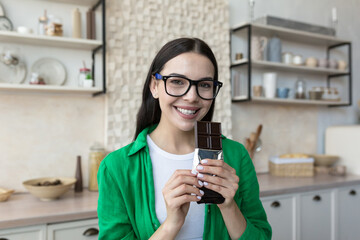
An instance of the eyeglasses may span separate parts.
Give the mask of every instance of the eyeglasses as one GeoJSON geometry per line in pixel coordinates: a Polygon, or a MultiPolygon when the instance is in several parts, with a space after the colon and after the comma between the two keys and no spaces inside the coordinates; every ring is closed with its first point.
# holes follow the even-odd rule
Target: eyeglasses
{"type": "Polygon", "coordinates": [[[192,85],[196,85],[196,91],[199,97],[205,100],[211,100],[215,98],[223,84],[223,82],[215,81],[211,78],[207,78],[195,81],[187,78],[183,76],[177,75],[163,76],[159,73],[155,73],[154,77],[158,80],[164,80],[165,90],[168,95],[175,97],[180,97],[185,95],[190,89],[192,85]]]}

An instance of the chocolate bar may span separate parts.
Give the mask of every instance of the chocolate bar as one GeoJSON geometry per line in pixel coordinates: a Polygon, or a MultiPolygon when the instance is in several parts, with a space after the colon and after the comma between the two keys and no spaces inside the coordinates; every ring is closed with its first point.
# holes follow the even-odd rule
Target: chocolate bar
{"type": "MultiPolygon", "coordinates": [[[[221,133],[221,123],[212,122],[198,121],[195,125],[195,151],[193,163],[193,170],[196,171],[196,167],[202,159],[214,159],[223,160],[222,148],[221,133]]],[[[202,203],[213,204],[220,204],[225,201],[224,197],[220,194],[204,187],[200,188],[205,192],[201,200],[196,203],[200,204],[202,203]]]]}

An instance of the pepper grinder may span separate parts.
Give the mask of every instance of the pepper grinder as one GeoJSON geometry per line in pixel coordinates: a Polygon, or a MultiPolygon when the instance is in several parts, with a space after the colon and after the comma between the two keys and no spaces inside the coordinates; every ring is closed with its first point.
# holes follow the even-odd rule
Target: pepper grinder
{"type": "Polygon", "coordinates": [[[82,192],[83,190],[82,174],[81,165],[81,156],[77,156],[77,161],[75,177],[77,180],[75,184],[75,192],[82,192]]]}

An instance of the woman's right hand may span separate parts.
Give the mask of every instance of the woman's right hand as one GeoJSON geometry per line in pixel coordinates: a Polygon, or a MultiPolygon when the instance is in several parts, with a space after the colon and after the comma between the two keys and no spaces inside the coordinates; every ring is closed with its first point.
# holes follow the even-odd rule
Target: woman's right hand
{"type": "Polygon", "coordinates": [[[166,206],[167,213],[167,217],[163,224],[171,231],[179,232],[184,222],[190,206],[190,202],[195,201],[199,201],[204,193],[199,188],[203,187],[203,182],[197,179],[196,174],[194,174],[189,170],[176,170],[167,182],[164,187],[162,191],[166,206]]]}

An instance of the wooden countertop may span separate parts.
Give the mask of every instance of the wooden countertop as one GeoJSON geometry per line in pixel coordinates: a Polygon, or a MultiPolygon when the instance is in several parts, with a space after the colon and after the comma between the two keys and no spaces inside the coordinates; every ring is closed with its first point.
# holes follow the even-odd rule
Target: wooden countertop
{"type": "Polygon", "coordinates": [[[270,196],[273,195],[286,194],[324,189],[344,186],[360,184],[360,175],[333,176],[326,174],[318,174],[313,177],[281,177],[273,176],[269,174],[259,174],[257,175],[260,187],[260,197],[270,196]]]}
{"type": "MultiPolygon", "coordinates": [[[[90,192],[85,190],[81,193],[76,193],[70,191],[56,201],[44,202],[39,200],[28,193],[16,193],[6,202],[0,202],[0,229],[33,225],[45,224],[79,220],[97,217],[97,208],[98,192],[90,192]]],[[[352,175],[341,177],[326,175],[317,175],[313,177],[276,177],[269,174],[257,174],[260,187],[260,197],[283,194],[288,194],[337,187],[360,184],[360,176],[352,175]]]]}
{"type": "Polygon", "coordinates": [[[98,192],[92,192],[85,190],[81,193],[75,193],[71,190],[58,200],[45,202],[40,200],[28,193],[13,194],[7,202],[0,202],[0,229],[33,225],[45,224],[52,223],[85,219],[92,218],[97,218],[97,208],[98,192]]]}

